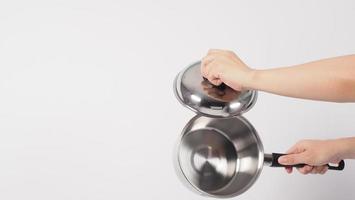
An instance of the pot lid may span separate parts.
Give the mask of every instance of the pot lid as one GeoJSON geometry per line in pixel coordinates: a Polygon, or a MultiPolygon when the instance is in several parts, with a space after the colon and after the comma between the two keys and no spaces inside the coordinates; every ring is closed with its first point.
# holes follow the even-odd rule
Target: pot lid
{"type": "Polygon", "coordinates": [[[203,115],[213,117],[230,117],[242,114],[242,113],[246,112],[255,104],[257,96],[257,91],[249,90],[239,92],[222,83],[220,86],[215,86],[202,76],[200,70],[201,61],[199,61],[189,66],[179,73],[175,79],[174,84],[174,91],[176,96],[180,103],[197,113],[203,115]]]}

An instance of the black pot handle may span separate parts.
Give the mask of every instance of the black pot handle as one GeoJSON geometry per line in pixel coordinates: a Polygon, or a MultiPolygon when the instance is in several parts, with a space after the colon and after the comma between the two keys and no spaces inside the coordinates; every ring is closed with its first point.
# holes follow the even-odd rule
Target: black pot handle
{"type": "MultiPolygon", "coordinates": [[[[287,165],[283,165],[278,162],[279,157],[286,155],[288,154],[272,153],[271,167],[293,167],[300,168],[305,166],[306,164],[287,165]]],[[[345,166],[345,164],[344,160],[341,160],[338,164],[338,166],[333,166],[329,164],[327,164],[329,170],[343,170],[345,166]]]]}

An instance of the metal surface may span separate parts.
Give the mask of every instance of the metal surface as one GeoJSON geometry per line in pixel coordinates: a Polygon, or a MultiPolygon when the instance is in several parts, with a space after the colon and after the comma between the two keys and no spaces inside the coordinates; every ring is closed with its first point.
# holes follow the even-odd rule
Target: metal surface
{"type": "Polygon", "coordinates": [[[196,62],[179,73],[175,79],[174,84],[174,92],[180,103],[199,114],[212,117],[230,117],[238,115],[248,111],[255,103],[257,98],[257,91],[253,91],[249,90],[241,92],[236,91],[227,86],[223,87],[218,87],[214,86],[202,77],[200,70],[200,62],[196,62]]]}
{"type": "Polygon", "coordinates": [[[239,195],[252,186],[258,177],[263,167],[264,157],[263,147],[258,135],[250,123],[244,118],[240,116],[229,118],[213,118],[202,116],[194,116],[185,127],[179,140],[176,149],[176,169],[182,181],[190,188],[204,195],[221,198],[232,197],[239,195]]]}
{"type": "Polygon", "coordinates": [[[273,158],[272,154],[264,154],[264,165],[267,166],[271,166],[272,164],[273,158]]]}

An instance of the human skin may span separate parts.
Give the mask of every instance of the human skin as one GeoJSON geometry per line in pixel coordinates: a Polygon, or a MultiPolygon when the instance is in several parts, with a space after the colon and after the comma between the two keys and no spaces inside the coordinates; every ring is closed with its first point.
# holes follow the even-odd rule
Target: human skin
{"type": "MultiPolygon", "coordinates": [[[[340,162],[340,160],[347,159],[355,159],[355,137],[351,137],[349,138],[344,138],[329,140],[302,140],[298,142],[287,151],[288,156],[283,156],[279,158],[279,163],[286,165],[291,165],[304,163],[307,164],[306,166],[301,168],[297,168],[300,173],[305,174],[324,174],[328,168],[325,164],[331,163],[336,164],[340,162]]],[[[286,168],[287,173],[292,173],[292,168],[286,168]]]]}
{"type": "MultiPolygon", "coordinates": [[[[217,85],[224,83],[234,89],[239,91],[251,89],[263,91],[280,95],[298,98],[324,101],[339,102],[355,102],[355,55],[350,55],[325,59],[297,65],[262,70],[252,69],[247,65],[233,52],[224,50],[212,49],[208,53],[201,61],[201,73],[205,77],[213,84],[217,85]]],[[[303,174],[313,173],[324,174],[327,170],[326,163],[337,163],[342,159],[355,159],[355,137],[352,138],[343,138],[332,140],[304,140],[297,143],[286,152],[291,155],[280,157],[279,161],[283,164],[289,165],[301,163],[308,164],[297,170],[303,174]]],[[[292,173],[292,168],[285,168],[288,173],[292,173]]]]}

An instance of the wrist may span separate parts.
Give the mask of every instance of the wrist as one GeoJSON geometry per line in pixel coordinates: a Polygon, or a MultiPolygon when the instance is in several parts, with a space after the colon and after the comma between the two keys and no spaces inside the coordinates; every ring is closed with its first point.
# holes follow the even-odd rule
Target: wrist
{"type": "Polygon", "coordinates": [[[355,159],[355,137],[352,137],[348,138],[343,138],[332,140],[334,141],[337,148],[338,149],[339,149],[338,153],[338,157],[341,159],[355,159]]]}
{"type": "Polygon", "coordinates": [[[245,89],[252,90],[260,90],[260,87],[259,89],[258,84],[260,80],[260,76],[261,70],[251,69],[247,73],[244,85],[243,85],[245,89]]]}

